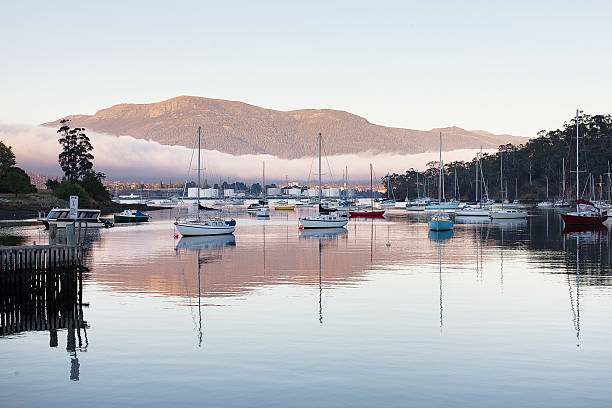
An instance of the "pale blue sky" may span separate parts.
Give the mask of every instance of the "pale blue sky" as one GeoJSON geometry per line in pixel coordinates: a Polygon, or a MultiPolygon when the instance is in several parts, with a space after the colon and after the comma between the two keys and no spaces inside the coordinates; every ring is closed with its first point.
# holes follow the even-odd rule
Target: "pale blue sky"
{"type": "Polygon", "coordinates": [[[558,127],[579,107],[589,113],[611,113],[612,28],[612,1],[511,1],[295,2],[114,1],[80,2],[4,1],[0,15],[2,58],[0,65],[0,122],[37,124],[70,114],[88,113],[119,103],[147,103],[185,94],[235,100],[275,109],[328,108],[348,110],[378,124],[420,129],[454,125],[533,137],[538,130],[558,127]]]}

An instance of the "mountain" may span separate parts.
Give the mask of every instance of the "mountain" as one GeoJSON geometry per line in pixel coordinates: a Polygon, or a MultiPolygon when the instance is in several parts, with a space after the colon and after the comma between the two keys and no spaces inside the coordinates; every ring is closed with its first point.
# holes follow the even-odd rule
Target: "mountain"
{"type": "MultiPolygon", "coordinates": [[[[508,135],[497,135],[484,131],[471,131],[455,127],[435,129],[425,131],[386,127],[370,123],[366,119],[344,111],[325,109],[309,109],[290,111],[280,111],[258,107],[240,102],[189,96],[181,96],[161,102],[146,104],[120,104],[99,111],[92,115],[79,115],[67,116],[73,126],[83,127],[92,131],[155,141],[165,145],[193,146],[194,136],[198,126],[202,126],[203,148],[229,153],[234,155],[267,153],[282,158],[289,159],[317,155],[316,136],[320,131],[324,138],[324,150],[327,155],[368,152],[418,153],[438,151],[438,133],[443,132],[445,151],[470,148],[494,148],[507,143],[520,144],[526,142],[526,138],[508,135]]],[[[59,120],[42,125],[57,127],[59,120]]]]}

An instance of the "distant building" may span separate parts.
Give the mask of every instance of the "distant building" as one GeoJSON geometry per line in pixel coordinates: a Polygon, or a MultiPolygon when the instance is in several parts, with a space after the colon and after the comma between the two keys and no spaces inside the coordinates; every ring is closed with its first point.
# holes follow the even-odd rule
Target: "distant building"
{"type": "Polygon", "coordinates": [[[224,189],[224,197],[227,198],[232,198],[236,196],[234,189],[224,189]]]}
{"type": "Polygon", "coordinates": [[[285,194],[292,197],[298,197],[301,195],[302,191],[300,188],[287,188],[289,189],[285,189],[285,194]]]}
{"type": "MultiPolygon", "coordinates": [[[[200,189],[200,197],[203,198],[218,198],[219,196],[219,190],[217,189],[211,188],[207,188],[205,189],[200,189]]],[[[198,189],[195,187],[193,187],[188,189],[188,197],[191,198],[196,198],[198,193],[198,189]]]]}
{"type": "Polygon", "coordinates": [[[274,187],[270,187],[268,188],[267,189],[267,195],[270,196],[280,196],[282,192],[282,189],[280,188],[274,187]]]}
{"type": "Polygon", "coordinates": [[[340,195],[340,189],[336,188],[324,188],[322,192],[322,196],[328,198],[338,198],[340,195]]]}
{"type": "Polygon", "coordinates": [[[307,197],[318,197],[319,193],[319,189],[315,188],[309,188],[307,191],[307,197]]]}

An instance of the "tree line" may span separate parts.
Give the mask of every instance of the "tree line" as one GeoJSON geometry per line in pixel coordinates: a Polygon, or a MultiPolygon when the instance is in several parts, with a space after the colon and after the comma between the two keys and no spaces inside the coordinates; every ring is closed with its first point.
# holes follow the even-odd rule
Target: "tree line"
{"type": "MultiPolygon", "coordinates": [[[[499,200],[504,192],[507,199],[544,199],[546,195],[546,184],[548,179],[549,199],[563,196],[564,192],[563,180],[565,176],[565,198],[575,198],[576,132],[576,117],[563,124],[561,129],[539,132],[537,137],[517,146],[511,144],[501,145],[496,153],[485,153],[481,155],[479,164],[481,168],[477,183],[476,169],[478,156],[469,161],[454,161],[443,165],[444,198],[448,199],[455,198],[468,201],[474,201],[477,186],[483,186],[483,192],[488,191],[489,198],[499,200]],[[500,166],[503,159],[503,179],[501,178],[500,166]]],[[[580,196],[589,199],[599,199],[600,184],[604,199],[610,190],[609,162],[612,158],[612,115],[590,115],[580,114],[578,119],[579,125],[580,196]]],[[[398,199],[412,199],[425,196],[438,197],[438,171],[439,161],[427,163],[427,170],[419,172],[411,168],[403,174],[391,174],[382,178],[381,185],[390,186],[387,196],[398,199]]]]}

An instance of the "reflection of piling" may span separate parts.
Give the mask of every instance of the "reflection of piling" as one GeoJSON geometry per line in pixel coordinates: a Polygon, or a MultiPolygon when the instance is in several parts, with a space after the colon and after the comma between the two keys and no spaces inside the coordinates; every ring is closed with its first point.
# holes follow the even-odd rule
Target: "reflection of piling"
{"type": "Polygon", "coordinates": [[[27,270],[23,269],[3,270],[0,274],[0,336],[13,334],[26,331],[50,331],[50,347],[57,347],[57,330],[67,328],[71,330],[77,330],[79,344],[70,348],[82,347],[79,330],[86,327],[86,323],[83,319],[82,304],[82,275],[84,267],[73,266],[68,268],[36,269],[27,270]]]}

